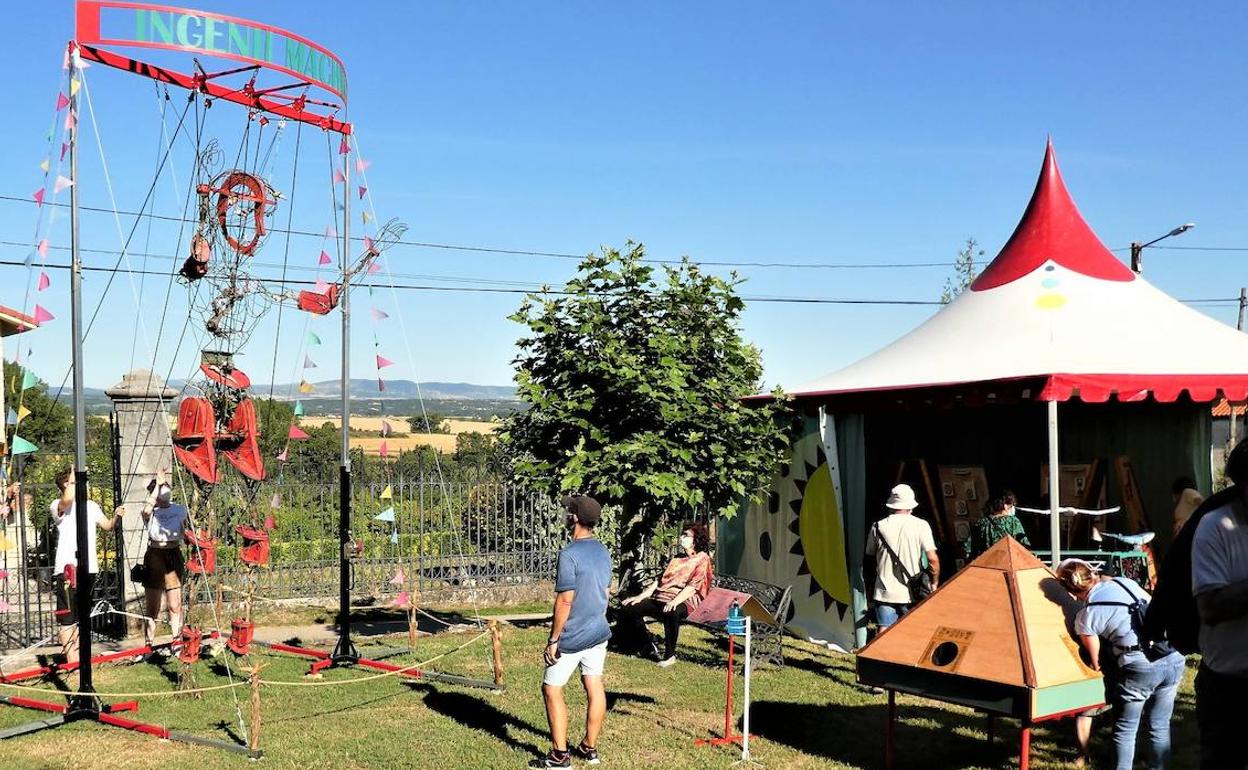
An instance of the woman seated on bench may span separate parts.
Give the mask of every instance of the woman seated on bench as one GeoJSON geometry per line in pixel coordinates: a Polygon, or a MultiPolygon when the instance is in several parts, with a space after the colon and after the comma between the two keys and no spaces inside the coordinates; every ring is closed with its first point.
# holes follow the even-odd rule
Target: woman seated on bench
{"type": "Polygon", "coordinates": [[[688,615],[709,593],[712,581],[712,563],[708,553],[709,537],[706,525],[696,522],[684,522],[679,544],[684,553],[673,558],[665,568],[659,580],[651,583],[639,594],[622,601],[617,629],[624,639],[645,640],[647,650],[656,649],[645,625],[646,617],[663,621],[665,632],[664,654],[658,665],[665,668],[674,664],[680,624],[688,615]]]}

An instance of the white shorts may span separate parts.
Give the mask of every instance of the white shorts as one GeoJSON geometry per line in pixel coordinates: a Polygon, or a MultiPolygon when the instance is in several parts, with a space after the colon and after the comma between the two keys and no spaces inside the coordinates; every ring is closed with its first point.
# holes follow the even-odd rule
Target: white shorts
{"type": "Polygon", "coordinates": [[[595,676],[602,676],[604,672],[607,649],[607,641],[600,644],[577,652],[569,653],[562,653],[555,663],[546,668],[542,684],[555,687],[563,687],[567,682],[575,669],[579,666],[582,677],[595,676]]]}

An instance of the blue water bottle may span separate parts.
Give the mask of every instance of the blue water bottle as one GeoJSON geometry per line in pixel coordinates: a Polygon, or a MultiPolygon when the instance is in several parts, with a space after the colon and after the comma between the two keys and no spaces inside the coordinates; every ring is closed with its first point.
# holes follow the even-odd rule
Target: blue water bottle
{"type": "Polygon", "coordinates": [[[741,636],[745,634],[745,617],[742,612],[738,601],[734,599],[730,607],[727,619],[726,630],[730,635],[741,636]]]}

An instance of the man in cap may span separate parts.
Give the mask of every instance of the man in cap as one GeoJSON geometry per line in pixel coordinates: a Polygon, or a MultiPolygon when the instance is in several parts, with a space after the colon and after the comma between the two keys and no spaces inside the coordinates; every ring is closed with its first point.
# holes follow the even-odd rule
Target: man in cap
{"type": "Polygon", "coordinates": [[[924,569],[922,557],[926,556],[933,592],[938,584],[940,567],[931,527],[925,520],[911,515],[917,504],[913,490],[908,484],[899,484],[892,489],[886,505],[890,513],[875,524],[867,536],[866,553],[876,559],[876,578],[872,596],[875,603],[876,622],[880,630],[887,628],[908,612],[921,597],[913,595],[910,585],[924,569]]]}
{"type": "Polygon", "coordinates": [[[552,751],[530,762],[531,768],[568,768],[573,756],[594,765],[599,762],[596,744],[607,710],[603,674],[610,631],[606,616],[612,565],[609,551],[593,534],[601,516],[601,506],[590,496],[574,495],[563,499],[564,522],[572,537],[571,542],[561,550],[558,557],[552,627],[543,655],[546,666],[542,689],[552,741],[552,751]],[[562,688],[578,667],[587,698],[585,738],[569,751],[567,740],[568,716],[562,688]]]}

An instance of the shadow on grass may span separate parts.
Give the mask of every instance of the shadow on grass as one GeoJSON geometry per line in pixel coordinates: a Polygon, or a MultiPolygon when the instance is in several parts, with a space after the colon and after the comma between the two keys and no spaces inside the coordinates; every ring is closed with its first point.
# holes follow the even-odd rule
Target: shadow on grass
{"type": "Polygon", "coordinates": [[[610,691],[606,692],[607,707],[607,711],[612,712],[616,710],[616,705],[622,702],[628,703],[654,704],[657,702],[653,697],[626,692],[610,691]]]}
{"type": "MultiPolygon", "coordinates": [[[[822,758],[856,767],[873,768],[883,766],[887,704],[883,702],[852,705],[831,703],[823,705],[758,700],[752,707],[751,733],[760,737],[822,758]]],[[[1017,731],[998,721],[996,742],[992,745],[958,733],[981,728],[983,720],[954,714],[939,707],[908,703],[899,705],[896,732],[897,768],[969,768],[1007,766],[1017,755],[1017,731]]]]}
{"type": "MultiPolygon", "coordinates": [[[[465,693],[427,688],[424,697],[424,704],[431,710],[444,716],[461,725],[487,734],[508,746],[536,755],[545,751],[536,743],[529,743],[514,736],[512,731],[529,734],[543,743],[550,739],[544,729],[540,729],[496,707],[485,699],[465,693]]],[[[416,689],[426,689],[417,684],[416,689]]]]}

